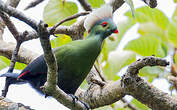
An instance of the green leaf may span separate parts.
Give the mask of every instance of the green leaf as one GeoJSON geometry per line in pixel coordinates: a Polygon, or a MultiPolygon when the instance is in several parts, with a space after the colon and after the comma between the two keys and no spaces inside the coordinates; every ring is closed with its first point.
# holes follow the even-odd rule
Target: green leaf
{"type": "Polygon", "coordinates": [[[151,34],[153,34],[161,39],[162,41],[167,42],[168,42],[168,36],[166,35],[166,31],[165,31],[152,22],[149,22],[145,23],[141,23],[138,30],[138,33],[142,35],[143,36],[150,33],[151,34]]]}
{"type": "MultiPolygon", "coordinates": [[[[17,69],[21,70],[25,68],[26,66],[27,65],[22,63],[16,62],[15,67],[15,69],[17,69]]],[[[7,64],[8,67],[10,64],[10,60],[3,56],[0,56],[0,60],[4,62],[6,64],[7,64]]]]}
{"type": "MultiPolygon", "coordinates": [[[[46,6],[44,10],[43,16],[44,20],[49,26],[53,26],[54,25],[65,18],[74,14],[78,12],[78,9],[76,4],[72,2],[65,1],[64,5],[62,2],[62,0],[50,0],[46,6]]],[[[69,21],[63,24],[65,25],[69,25],[73,24],[76,20],[76,19],[69,21]]]]}
{"type": "Polygon", "coordinates": [[[125,13],[126,17],[127,15],[131,21],[137,23],[135,22],[143,23],[148,22],[152,22],[156,24],[158,26],[165,30],[167,28],[169,21],[167,17],[163,12],[156,8],[154,8],[152,9],[146,6],[144,7],[142,7],[135,10],[135,17],[136,15],[135,21],[133,20],[131,16],[131,12],[129,12],[125,13]]]}
{"type": "Polygon", "coordinates": [[[177,30],[176,32],[177,26],[177,20],[176,22],[174,21],[173,21],[169,24],[168,29],[168,37],[170,42],[174,44],[173,45],[177,48],[177,30]]]}
{"type": "Polygon", "coordinates": [[[174,57],[176,68],[177,66],[177,52],[174,57]]]}
{"type": "Polygon", "coordinates": [[[134,99],[130,102],[132,103],[138,108],[141,110],[149,110],[149,108],[135,99],[134,99]]]}
{"type": "Polygon", "coordinates": [[[136,60],[136,56],[133,52],[127,51],[122,51],[120,52],[116,51],[111,53],[110,54],[108,58],[108,61],[107,61],[105,66],[103,68],[104,73],[107,77],[109,79],[116,79],[113,77],[117,77],[115,75],[124,67],[130,64],[136,60]]]}
{"type": "Polygon", "coordinates": [[[165,47],[165,44],[164,44],[158,39],[152,35],[146,35],[144,36],[139,38],[131,41],[126,45],[124,49],[126,50],[130,50],[139,54],[143,56],[148,56],[155,55],[157,57],[165,57],[167,54],[167,47],[165,47]]]}
{"type": "Polygon", "coordinates": [[[52,48],[55,48],[66,44],[72,41],[72,40],[69,36],[65,35],[61,35],[63,36],[60,36],[52,40],[51,41],[52,48]]]}
{"type": "Polygon", "coordinates": [[[160,74],[164,74],[164,69],[157,66],[151,67],[148,66],[143,68],[139,71],[139,75],[144,77],[148,78],[148,81],[151,82],[155,79],[153,78],[157,78],[159,75],[160,74]]]}
{"type": "Polygon", "coordinates": [[[175,4],[176,2],[177,4],[177,0],[173,0],[175,4]]]}
{"type": "MultiPolygon", "coordinates": [[[[7,67],[8,66],[4,61],[1,60],[1,58],[0,58],[0,70],[1,70],[7,67]]],[[[1,56],[0,56],[1,57],[1,56]]]]}
{"type": "Polygon", "coordinates": [[[98,8],[105,3],[104,0],[87,0],[91,5],[93,8],[98,8]]]}

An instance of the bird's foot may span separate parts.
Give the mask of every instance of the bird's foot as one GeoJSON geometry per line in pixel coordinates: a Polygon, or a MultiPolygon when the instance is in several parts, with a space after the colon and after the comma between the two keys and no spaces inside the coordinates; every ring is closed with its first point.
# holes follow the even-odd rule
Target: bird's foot
{"type": "Polygon", "coordinates": [[[72,94],[69,94],[72,98],[73,99],[72,102],[74,105],[75,107],[75,102],[79,100],[78,97],[72,94]]]}
{"type": "Polygon", "coordinates": [[[72,97],[73,101],[72,101],[75,107],[75,102],[78,101],[79,101],[84,105],[87,110],[90,110],[90,106],[86,103],[82,101],[80,101],[78,97],[72,94],[68,94],[72,97]]]}

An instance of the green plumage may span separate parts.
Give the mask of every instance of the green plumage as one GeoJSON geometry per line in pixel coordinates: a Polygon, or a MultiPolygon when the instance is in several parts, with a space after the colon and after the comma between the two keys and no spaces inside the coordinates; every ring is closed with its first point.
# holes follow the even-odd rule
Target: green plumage
{"type": "MultiPolygon", "coordinates": [[[[94,63],[101,51],[102,45],[103,40],[107,37],[113,33],[118,33],[117,28],[111,17],[112,17],[112,9],[110,6],[106,6],[101,8],[89,15],[88,19],[85,20],[85,24],[84,25],[89,32],[87,37],[85,39],[81,40],[73,41],[67,44],[54,49],[54,53],[56,57],[58,68],[58,85],[60,89],[61,89],[68,94],[74,94],[87,75],[91,69],[94,63]],[[99,17],[94,15],[97,14],[103,14],[99,17]],[[107,12],[105,15],[104,11],[104,9],[106,13],[107,12]]],[[[43,93],[39,87],[43,86],[47,79],[47,65],[44,59],[44,55],[42,55],[36,59],[32,62],[17,76],[17,75],[13,76],[13,74],[3,74],[2,76],[10,77],[24,80],[30,83],[32,86],[34,88],[42,93],[43,93]]],[[[22,80],[17,80],[20,81],[22,80]]]]}

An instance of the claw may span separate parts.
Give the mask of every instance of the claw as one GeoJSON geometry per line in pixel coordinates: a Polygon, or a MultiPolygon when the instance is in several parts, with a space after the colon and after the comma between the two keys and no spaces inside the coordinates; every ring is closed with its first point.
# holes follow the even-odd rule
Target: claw
{"type": "Polygon", "coordinates": [[[83,105],[84,103],[85,108],[88,110],[90,110],[91,109],[89,105],[86,103],[82,101],[80,101],[83,105]]]}
{"type": "Polygon", "coordinates": [[[82,101],[80,101],[78,97],[72,94],[67,94],[70,95],[72,97],[73,101],[72,101],[75,107],[75,102],[78,101],[79,101],[84,105],[87,110],[90,110],[91,109],[89,105],[86,103],[82,101]]]}
{"type": "Polygon", "coordinates": [[[75,102],[79,100],[78,97],[72,94],[69,94],[72,98],[73,99],[72,102],[74,105],[75,107],[75,102]]]}

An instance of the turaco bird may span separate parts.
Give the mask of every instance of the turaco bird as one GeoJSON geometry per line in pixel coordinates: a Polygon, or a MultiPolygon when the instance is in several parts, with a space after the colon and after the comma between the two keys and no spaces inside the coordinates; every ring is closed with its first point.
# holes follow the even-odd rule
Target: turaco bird
{"type": "MultiPolygon", "coordinates": [[[[100,8],[95,10],[86,17],[84,24],[84,26],[88,33],[88,35],[85,39],[73,41],[67,44],[54,49],[54,54],[55,54],[58,67],[58,84],[59,88],[63,90],[65,93],[70,94],[75,94],[76,91],[88,74],[101,51],[102,47],[103,40],[109,36],[113,33],[118,33],[118,31],[116,25],[113,21],[112,16],[113,10],[112,12],[112,7],[108,5],[105,5],[100,8]]],[[[41,93],[43,93],[39,87],[43,86],[46,81],[47,77],[47,67],[46,63],[44,59],[44,55],[41,55],[29,64],[20,74],[16,74],[6,73],[0,76],[3,77],[8,77],[12,79],[15,79],[17,81],[12,81],[9,85],[13,83],[13,84],[18,82],[20,81],[24,81],[30,83],[32,87],[41,93]]]]}

